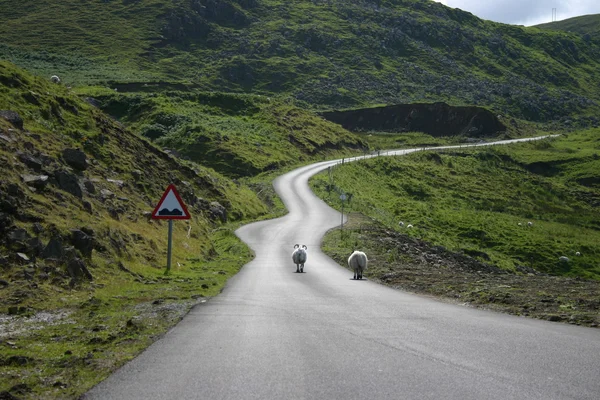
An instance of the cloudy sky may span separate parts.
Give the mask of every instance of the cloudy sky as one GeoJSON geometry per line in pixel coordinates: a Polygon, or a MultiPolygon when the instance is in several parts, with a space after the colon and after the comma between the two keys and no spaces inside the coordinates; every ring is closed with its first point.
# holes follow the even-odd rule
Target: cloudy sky
{"type": "Polygon", "coordinates": [[[481,18],[510,24],[533,25],[552,21],[552,10],[556,7],[556,20],[561,20],[577,16],[589,14],[600,14],[600,0],[434,0],[442,3],[450,7],[457,8],[468,11],[481,18]]]}

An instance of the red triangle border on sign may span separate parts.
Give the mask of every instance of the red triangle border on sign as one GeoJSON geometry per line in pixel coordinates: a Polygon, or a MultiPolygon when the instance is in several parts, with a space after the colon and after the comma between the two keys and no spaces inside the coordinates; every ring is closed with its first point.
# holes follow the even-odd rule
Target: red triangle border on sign
{"type": "Polygon", "coordinates": [[[165,191],[157,205],[151,215],[152,219],[181,219],[185,220],[191,218],[186,206],[182,200],[174,185],[175,184],[170,184],[165,191]],[[170,191],[172,191],[180,205],[184,215],[158,215],[159,209],[165,199],[170,191]]]}

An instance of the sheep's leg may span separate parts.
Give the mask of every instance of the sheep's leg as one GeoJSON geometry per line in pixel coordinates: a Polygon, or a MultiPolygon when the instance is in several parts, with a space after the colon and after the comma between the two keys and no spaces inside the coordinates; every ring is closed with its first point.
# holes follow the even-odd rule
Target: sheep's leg
{"type": "Polygon", "coordinates": [[[297,273],[300,272],[299,268],[299,264],[295,264],[297,265],[297,270],[296,271],[297,273]]]}
{"type": "Polygon", "coordinates": [[[304,264],[301,264],[300,268],[300,272],[303,273],[304,264]]]}
{"type": "Polygon", "coordinates": [[[353,279],[356,280],[357,278],[357,273],[355,270],[353,279]]]}

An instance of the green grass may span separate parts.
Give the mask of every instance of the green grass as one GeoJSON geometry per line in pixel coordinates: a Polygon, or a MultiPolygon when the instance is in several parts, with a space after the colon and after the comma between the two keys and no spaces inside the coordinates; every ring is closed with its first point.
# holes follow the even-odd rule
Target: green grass
{"type": "Polygon", "coordinates": [[[159,146],[177,151],[181,156],[197,163],[205,165],[233,177],[250,176],[292,165],[296,165],[312,160],[321,160],[325,157],[342,156],[362,151],[367,145],[361,138],[281,98],[270,98],[258,95],[172,91],[160,94],[117,94],[100,89],[94,88],[87,92],[101,102],[101,108],[143,136],[155,141],[159,146]]]}
{"type": "Polygon", "coordinates": [[[600,40],[600,14],[596,14],[592,15],[587,15],[571,18],[565,20],[542,24],[535,26],[542,29],[558,31],[565,31],[580,34],[585,41],[595,40],[596,41],[600,40]]]}
{"type": "Polygon", "coordinates": [[[127,130],[64,86],[33,76],[6,62],[0,62],[0,110],[16,110],[23,120],[23,131],[0,117],[0,157],[3,167],[0,189],[1,218],[0,233],[0,256],[2,260],[0,295],[0,312],[7,317],[2,322],[2,354],[0,358],[0,392],[9,391],[20,398],[76,398],[146,347],[182,318],[196,300],[217,295],[227,280],[252,258],[252,252],[232,233],[241,223],[270,216],[271,209],[277,210],[277,201],[269,191],[257,195],[260,178],[251,187],[241,182],[235,182],[211,169],[169,156],[144,139],[127,130]],[[95,244],[90,258],[75,250],[73,255],[82,259],[94,280],[71,279],[64,260],[56,261],[41,258],[35,247],[8,238],[20,229],[43,246],[52,238],[59,238],[65,247],[71,246],[71,229],[85,229],[92,234],[95,244]],[[175,183],[193,218],[174,222],[172,270],[166,276],[167,222],[147,220],[145,213],[151,212],[169,183],[175,183]],[[60,189],[55,182],[32,190],[23,181],[22,176],[46,174],[52,183],[56,171],[71,171],[87,187],[81,199],[60,189]],[[67,148],[79,148],[85,151],[88,161],[86,170],[75,173],[64,161],[62,151],[67,148]],[[226,209],[228,222],[224,223],[210,214],[210,202],[218,202],[226,209]],[[20,158],[21,153],[44,160],[40,169],[28,166],[20,158]],[[23,263],[17,252],[25,253],[31,261],[23,263]],[[51,318],[39,319],[50,312],[51,318]]]}
{"type": "Polygon", "coordinates": [[[333,170],[333,183],[325,173],[311,179],[311,185],[318,194],[339,210],[338,196],[327,192],[327,188],[352,194],[349,210],[362,213],[383,223],[390,229],[401,230],[408,234],[455,251],[484,252],[495,265],[511,270],[517,265],[529,266],[548,273],[600,279],[600,270],[596,261],[600,252],[597,213],[595,208],[600,198],[598,179],[600,160],[596,154],[599,146],[597,130],[590,130],[553,140],[491,148],[467,150],[450,150],[443,152],[426,152],[400,157],[382,157],[344,165],[333,170]],[[564,254],[572,260],[567,264],[559,263],[558,258],[564,254]],[[414,229],[400,228],[399,221],[414,225],[414,229]],[[532,227],[526,226],[529,221],[534,222],[532,227]],[[577,251],[582,252],[580,257],[574,256],[577,251]]]}
{"type": "MultiPolygon", "coordinates": [[[[69,0],[56,4],[47,0],[19,2],[9,0],[0,4],[0,56],[43,76],[59,74],[69,86],[99,85],[112,88],[121,83],[175,84],[210,91],[289,96],[314,109],[347,108],[399,103],[444,101],[454,105],[475,104],[488,107],[499,113],[536,121],[564,120],[595,115],[600,97],[597,53],[600,45],[576,33],[506,25],[481,20],[463,11],[420,1],[385,2],[375,6],[371,2],[338,1],[326,4],[294,0],[286,3],[270,0],[238,3],[232,0],[221,0],[211,14],[190,0],[89,1],[85,3],[69,0]]],[[[578,126],[590,125],[590,121],[577,119],[578,126]]]]}

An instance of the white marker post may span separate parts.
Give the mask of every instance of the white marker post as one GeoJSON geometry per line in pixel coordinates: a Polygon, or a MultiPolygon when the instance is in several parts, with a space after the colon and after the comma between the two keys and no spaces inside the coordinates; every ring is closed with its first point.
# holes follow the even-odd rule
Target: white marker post
{"type": "Polygon", "coordinates": [[[152,214],[152,219],[168,219],[168,238],[167,261],[167,268],[164,274],[169,274],[171,267],[172,241],[173,219],[190,219],[191,217],[186,207],[176,189],[174,185],[170,184],[164,193],[161,199],[155,208],[152,214]]]}

